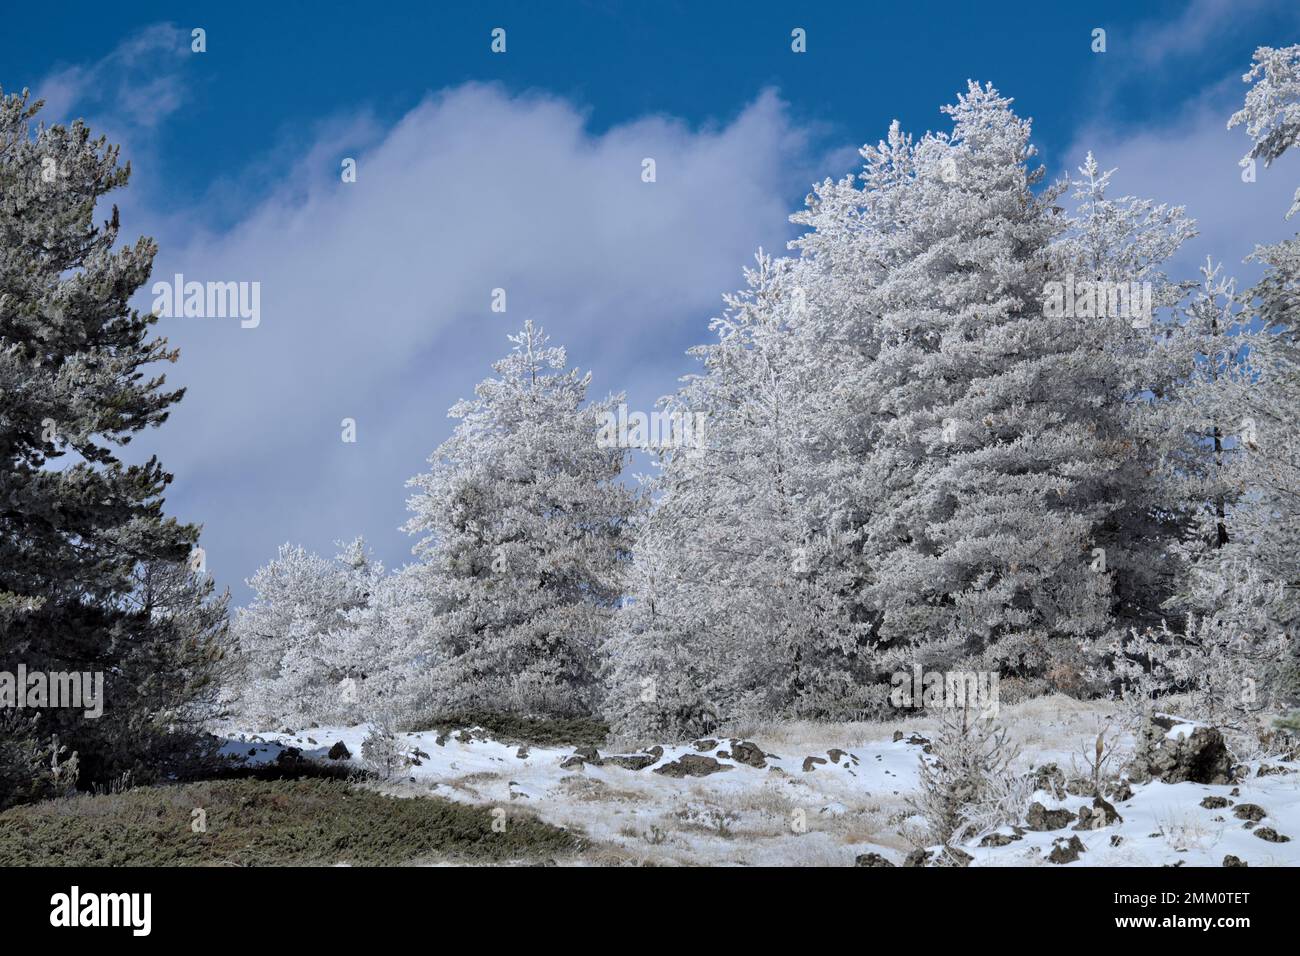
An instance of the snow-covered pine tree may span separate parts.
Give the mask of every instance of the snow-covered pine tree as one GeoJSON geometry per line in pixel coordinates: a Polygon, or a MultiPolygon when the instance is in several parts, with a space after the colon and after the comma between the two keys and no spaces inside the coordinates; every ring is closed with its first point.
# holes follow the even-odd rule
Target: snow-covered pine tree
{"type": "MultiPolygon", "coordinates": [[[[104,783],[127,770],[138,770],[138,780],[177,768],[167,759],[140,764],[172,732],[166,716],[187,708],[197,662],[182,645],[196,634],[160,624],[138,601],[136,574],[144,566],[185,562],[199,531],[165,516],[163,494],[171,478],[155,458],[138,465],[124,465],[115,448],[163,422],[183,391],[167,391],[164,376],[147,374],[150,364],[179,358],[163,339],[151,337],[156,317],[133,310],[128,301],[147,280],[157,247],[148,237],[121,246],[117,207],[104,223],[94,219],[106,196],[129,182],[129,166],[119,166],[119,151],[82,124],[31,127],[41,103],[0,91],[0,460],[0,671],[84,671],[104,674],[105,713],[89,721],[78,708],[44,709],[24,732],[39,744],[57,734],[62,745],[80,754],[81,784],[104,783]]],[[[185,599],[207,600],[197,589],[185,599]]]]}
{"type": "Polygon", "coordinates": [[[1108,627],[1110,588],[1090,568],[1092,534],[1108,507],[1093,496],[1097,475],[1108,471],[1118,439],[1092,383],[1094,328],[1086,318],[1046,313],[1046,284],[1056,278],[1053,244],[1067,223],[1053,206],[1063,186],[1032,192],[1043,172],[1027,168],[1034,154],[1029,126],[994,89],[973,84],[947,111],[955,123],[952,136],[928,134],[912,148],[911,175],[897,186],[900,216],[891,238],[899,259],[870,295],[882,345],[867,373],[878,384],[878,415],[884,420],[866,462],[868,480],[878,491],[866,541],[874,578],[868,590],[880,613],[879,635],[923,666],[944,667],[970,653],[983,654],[985,666],[1040,672],[1073,644],[1069,639],[1108,627]]]}
{"type": "MultiPolygon", "coordinates": [[[[1295,628],[1300,619],[1295,554],[1300,542],[1300,458],[1295,411],[1300,402],[1296,339],[1296,287],[1300,246],[1293,240],[1257,250],[1253,257],[1270,267],[1257,288],[1241,296],[1220,267],[1207,260],[1200,283],[1165,341],[1184,371],[1160,408],[1166,432],[1183,440],[1167,452],[1165,475],[1171,501],[1191,518],[1184,541],[1172,549],[1181,578],[1164,605],[1178,626],[1133,634],[1132,644],[1145,647],[1145,653],[1117,663],[1123,677],[1154,681],[1166,691],[1190,691],[1200,716],[1218,722],[1240,742],[1251,743],[1260,718],[1278,706],[1297,702],[1300,674],[1293,655],[1295,628]]],[[[1244,81],[1256,83],[1228,128],[1244,124],[1253,141],[1242,166],[1262,158],[1267,166],[1286,152],[1300,132],[1300,46],[1280,50],[1260,48],[1244,81]]]]}
{"type": "MultiPolygon", "coordinates": [[[[1261,159],[1267,168],[1300,140],[1300,44],[1279,48],[1261,46],[1255,50],[1250,70],[1243,76],[1243,81],[1252,85],[1246,95],[1243,107],[1229,119],[1228,129],[1244,124],[1253,146],[1241,160],[1242,167],[1261,159]]],[[[1298,189],[1292,205],[1286,214],[1288,219],[1300,210],[1300,189],[1298,189]]]]}
{"type": "Polygon", "coordinates": [[[670,411],[702,417],[707,424],[703,445],[659,449],[656,508],[638,535],[635,586],[620,617],[619,637],[608,647],[613,677],[608,711],[616,730],[643,736],[705,733],[716,723],[757,716],[851,717],[862,712],[873,663],[863,623],[852,610],[854,537],[828,490],[831,459],[821,402],[829,395],[817,346],[804,322],[813,307],[812,282],[799,263],[759,254],[745,292],[725,297],[727,309],[711,326],[719,341],[690,350],[705,368],[661,404],[670,411]]]}
{"type": "Polygon", "coordinates": [[[1106,505],[1091,534],[1090,568],[1110,582],[1113,629],[1106,639],[1129,628],[1159,625],[1165,602],[1176,586],[1176,575],[1167,554],[1186,529],[1186,503],[1158,466],[1187,448],[1182,429],[1171,428],[1167,411],[1189,376],[1190,354],[1175,310],[1187,288],[1167,278],[1164,265],[1197,230],[1183,210],[1128,195],[1112,198],[1108,193],[1115,170],[1103,171],[1090,152],[1072,184],[1074,202],[1067,228],[1053,248],[1056,269],[1071,280],[1076,290],[1089,281],[1097,291],[1092,317],[1078,317],[1076,348],[1086,361],[1077,367],[1077,386],[1094,401],[1097,434],[1106,440],[1106,464],[1085,477],[1080,492],[1106,505]],[[1128,292],[1129,314],[1110,309],[1113,292],[1117,303],[1120,289],[1128,292]]]}
{"type": "Polygon", "coordinates": [[[1251,507],[1246,458],[1247,449],[1257,441],[1247,398],[1257,383],[1248,357],[1258,343],[1234,280],[1223,275],[1221,266],[1208,260],[1201,270],[1201,282],[1179,311],[1179,324],[1169,335],[1170,350],[1180,356],[1183,376],[1169,391],[1172,400],[1159,407],[1166,432],[1178,438],[1163,460],[1165,484],[1170,488],[1170,500],[1189,517],[1184,537],[1172,550],[1179,576],[1177,589],[1164,602],[1170,616],[1179,622],[1186,616],[1208,617],[1220,614],[1232,600],[1232,591],[1249,576],[1249,552],[1236,530],[1251,507]]]}
{"type": "Polygon", "coordinates": [[[454,433],[430,456],[431,471],[415,478],[408,531],[422,536],[414,550],[434,571],[434,594],[447,610],[436,622],[435,649],[440,662],[433,673],[432,699],[441,714],[473,709],[555,716],[590,714],[602,696],[596,676],[598,647],[606,640],[631,552],[631,528],[640,507],[637,492],[619,481],[630,450],[597,438],[622,396],[586,403],[590,376],[568,368],[565,349],[551,346],[542,330],[530,321],[511,338],[513,352],[493,365],[496,375],[475,387],[476,399],[458,402],[448,414],[459,421],[454,433]]]}
{"type": "Polygon", "coordinates": [[[370,558],[361,539],[356,539],[332,562],[297,546],[281,545],[276,558],[258,570],[247,583],[254,590],[254,601],[238,611],[233,628],[243,665],[239,688],[241,715],[260,729],[281,729],[274,724],[302,724],[308,722],[353,722],[361,716],[359,687],[364,678],[370,652],[358,647],[349,632],[355,627],[348,615],[366,607],[383,577],[383,567],[370,558]]]}
{"type": "Polygon", "coordinates": [[[372,577],[370,594],[364,605],[345,611],[345,623],[331,635],[340,661],[350,662],[351,669],[359,674],[350,685],[364,719],[401,730],[426,729],[426,719],[435,709],[429,675],[438,665],[437,623],[447,608],[438,601],[430,567],[416,562],[387,575],[372,577]]]}
{"type": "MultiPolygon", "coordinates": [[[[1251,615],[1244,624],[1289,638],[1292,657],[1275,691],[1292,707],[1300,706],[1300,561],[1300,441],[1300,240],[1300,235],[1276,244],[1257,248],[1251,258],[1266,265],[1265,275],[1246,296],[1262,328],[1249,345],[1254,386],[1244,391],[1246,424],[1242,466],[1250,492],[1246,506],[1239,509],[1238,532],[1243,546],[1238,565],[1247,567],[1243,575],[1261,600],[1237,599],[1251,615]]],[[[1259,47],[1243,80],[1251,85],[1242,108],[1228,122],[1229,129],[1244,124],[1253,144],[1241,163],[1263,159],[1267,167],[1300,140],[1300,44],[1282,48],[1259,47]]],[[[1286,217],[1300,211],[1299,189],[1286,217]]]]}

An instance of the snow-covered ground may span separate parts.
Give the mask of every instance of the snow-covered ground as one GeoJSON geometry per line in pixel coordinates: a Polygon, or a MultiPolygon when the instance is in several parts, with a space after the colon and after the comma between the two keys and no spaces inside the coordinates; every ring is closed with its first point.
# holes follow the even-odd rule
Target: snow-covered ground
{"type": "MultiPolygon", "coordinates": [[[[574,758],[573,747],[528,747],[492,740],[482,730],[401,734],[419,762],[396,780],[376,785],[399,796],[430,795],[487,806],[525,806],[550,823],[580,829],[593,843],[576,863],[852,865],[859,855],[875,853],[900,866],[912,848],[898,831],[912,815],[904,800],[916,787],[923,739],[933,733],[936,721],[922,717],[888,724],[778,724],[707,742],[622,751],[628,767],[611,762],[621,751],[600,748],[602,764],[574,758]],[[682,757],[700,769],[724,768],[701,776],[672,776],[682,757]]],[[[1300,764],[1270,759],[1249,761],[1249,775],[1230,785],[1151,783],[1131,786],[1132,797],[1113,801],[1122,820],[1098,829],[1074,830],[1075,820],[1051,831],[999,831],[1015,838],[1001,846],[964,845],[976,865],[1048,865],[1053,847],[1077,837],[1083,849],[1071,866],[1220,866],[1229,854],[1253,866],[1300,866],[1300,764]],[[1270,830],[1291,840],[1273,843],[1256,834],[1270,830]],[[1261,762],[1274,770],[1257,777],[1261,762]]],[[[1027,771],[1054,762],[1069,777],[1111,717],[1109,705],[1053,696],[1002,708],[1002,719],[1022,751],[1016,764],[1027,771]]],[[[299,748],[304,757],[326,761],[329,749],[341,740],[357,766],[368,726],[314,728],[294,734],[231,733],[224,752],[254,763],[274,761],[288,747],[299,748]]],[[[1037,792],[1033,798],[1049,810],[1091,806],[1092,798],[1037,792]]]]}

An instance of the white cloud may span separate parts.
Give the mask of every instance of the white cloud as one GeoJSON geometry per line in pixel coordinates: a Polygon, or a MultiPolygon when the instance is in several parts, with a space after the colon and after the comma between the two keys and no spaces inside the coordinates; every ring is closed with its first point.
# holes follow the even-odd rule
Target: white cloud
{"type": "Polygon", "coordinates": [[[1186,244],[1169,271],[1171,277],[1195,279],[1207,255],[1224,263],[1225,273],[1237,275],[1244,286],[1259,275],[1258,267],[1242,262],[1258,246],[1295,235],[1295,224],[1283,219],[1300,179],[1300,156],[1287,155],[1268,169],[1258,166],[1255,183],[1243,182],[1239,161],[1251,145],[1242,128],[1227,130],[1227,120],[1240,105],[1246,89],[1237,72],[1214,85],[1163,124],[1116,129],[1101,122],[1080,130],[1065,158],[1072,174],[1091,148],[1103,168],[1117,167],[1113,195],[1131,194],[1186,207],[1187,213],[1197,220],[1200,235],[1186,244]]]}
{"type": "Polygon", "coordinates": [[[236,319],[163,319],[158,330],[183,350],[168,384],[184,383],[190,390],[165,427],[140,440],[176,474],[168,508],[187,520],[204,521],[208,565],[222,583],[235,585],[288,539],[327,551],[333,540],[364,532],[390,562],[406,560],[410,541],[395,529],[405,518],[406,481],[451,429],[445,414],[509,347],[505,336],[529,317],[541,322],[578,365],[595,370],[595,392],[628,390],[632,405],[646,408],[692,366],[682,349],[708,335],[706,323],[759,244],[779,249],[790,234],[788,201],[813,177],[806,140],[774,93],[765,93],[728,124],[698,130],[666,117],[646,117],[593,136],[579,110],[564,100],[538,95],[512,97],[494,86],[467,85],[431,96],[385,132],[364,116],[323,126],[279,169],[280,185],[232,228],[206,232],[198,218],[125,221],[123,234],[153,233],[162,245],[153,280],[183,272],[187,279],[261,282],[261,326],[243,330],[236,319]],[[344,154],[358,159],[358,182],[344,185],[338,176],[344,154]],[[357,444],[339,441],[343,417],[357,419],[357,444]],[[490,312],[491,290],[507,289],[508,313],[490,312]],[[657,182],[641,182],[644,157],[656,160],[657,182]],[[336,143],[369,143],[345,154],[336,143]]]}
{"type": "Polygon", "coordinates": [[[1132,31],[1145,69],[1165,61],[1198,53],[1212,43],[1218,43],[1247,29],[1260,15],[1269,13],[1284,5],[1276,0],[1192,0],[1179,15],[1171,19],[1152,20],[1132,31]]]}
{"type": "Polygon", "coordinates": [[[48,122],[73,120],[90,112],[99,117],[111,117],[111,124],[95,132],[111,133],[110,140],[118,143],[124,135],[153,129],[183,105],[185,90],[181,69],[190,52],[188,35],[172,24],[155,24],[132,35],[99,60],[89,65],[74,65],[59,70],[43,79],[34,90],[46,104],[42,117],[48,122]]]}

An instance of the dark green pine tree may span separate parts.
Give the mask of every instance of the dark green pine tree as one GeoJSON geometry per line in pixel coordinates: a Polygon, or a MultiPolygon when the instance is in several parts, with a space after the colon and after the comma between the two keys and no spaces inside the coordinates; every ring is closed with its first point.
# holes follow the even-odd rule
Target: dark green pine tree
{"type": "Polygon", "coordinates": [[[0,806],[39,792],[43,780],[24,776],[32,753],[41,757],[37,773],[49,775],[51,741],[80,755],[81,784],[101,782],[131,769],[137,778],[168,770],[167,761],[178,752],[177,730],[193,726],[193,702],[225,640],[224,603],[203,577],[171,590],[193,606],[160,608],[147,589],[167,566],[184,569],[199,529],[163,515],[163,492],[171,478],[155,458],[133,466],[120,461],[117,450],[144,428],[161,424],[184,390],[164,390],[165,377],[143,371],[155,362],[176,360],[178,353],[150,332],[156,317],[132,309],[127,301],[148,279],[157,245],[147,236],[117,249],[119,210],[97,226],[95,209],[103,196],[127,184],[130,168],[118,164],[118,150],[78,121],[69,127],[32,124],[42,104],[22,95],[0,95],[0,671],[104,672],[104,716],[88,720],[79,709],[0,712],[0,806]]]}

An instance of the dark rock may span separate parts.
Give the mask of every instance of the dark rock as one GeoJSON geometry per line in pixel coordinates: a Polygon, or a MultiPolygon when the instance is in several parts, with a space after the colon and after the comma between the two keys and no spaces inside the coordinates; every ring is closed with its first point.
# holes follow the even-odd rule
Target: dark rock
{"type": "Polygon", "coordinates": [[[715,749],[718,745],[718,741],[713,739],[706,738],[694,741],[693,745],[697,751],[710,751],[715,749]]]}
{"type": "Polygon", "coordinates": [[[1256,822],[1263,819],[1267,814],[1263,808],[1255,804],[1247,803],[1243,803],[1234,807],[1233,815],[1239,819],[1252,821],[1256,822]]]}
{"type": "Polygon", "coordinates": [[[893,742],[897,742],[903,740],[904,736],[903,731],[894,731],[892,738],[893,742]]]}
{"type": "Polygon", "coordinates": [[[665,749],[659,745],[655,745],[649,748],[646,748],[644,752],[653,756],[656,761],[662,758],[665,749]]]}
{"type": "Polygon", "coordinates": [[[1284,835],[1279,834],[1273,829],[1269,827],[1259,827],[1253,831],[1255,836],[1268,842],[1275,843],[1281,843],[1290,842],[1290,838],[1284,835]]]}
{"type": "Polygon", "coordinates": [[[1032,779],[1036,790],[1041,790],[1049,793],[1059,799],[1066,793],[1065,775],[1055,763],[1049,763],[1033,771],[1032,779]]]}
{"type": "Polygon", "coordinates": [[[588,745],[575,747],[574,755],[580,758],[585,762],[598,766],[602,765],[603,761],[596,747],[588,745]]]}
{"type": "Polygon", "coordinates": [[[766,768],[766,754],[755,744],[748,741],[740,741],[732,746],[731,751],[732,759],[739,763],[758,769],[766,768]]]}
{"type": "Polygon", "coordinates": [[[1136,782],[1159,780],[1165,783],[1193,782],[1205,784],[1224,785],[1232,782],[1235,775],[1231,757],[1227,750],[1222,733],[1214,727],[1196,726],[1190,734],[1171,739],[1163,733],[1170,728],[1153,719],[1143,729],[1137,752],[1129,772],[1136,782]]]}
{"type": "Polygon", "coordinates": [[[515,755],[517,759],[526,759],[530,753],[530,748],[526,745],[520,745],[517,750],[515,755]]]}
{"type": "Polygon", "coordinates": [[[832,763],[838,765],[841,759],[849,754],[845,751],[838,748],[832,748],[826,753],[832,763]]]}
{"type": "Polygon", "coordinates": [[[1079,854],[1086,851],[1085,846],[1077,836],[1071,836],[1067,842],[1064,838],[1058,838],[1054,841],[1053,848],[1048,857],[1049,861],[1055,864],[1066,864],[1078,860],[1079,854]]]}
{"type": "Polygon", "coordinates": [[[1027,829],[1038,832],[1042,832],[1060,829],[1066,826],[1076,818],[1074,812],[1068,809],[1048,810],[1040,802],[1034,801],[1031,805],[1027,815],[1026,824],[1027,829]]]}
{"type": "Polygon", "coordinates": [[[572,769],[581,770],[585,768],[585,763],[582,758],[576,755],[570,755],[561,762],[560,769],[572,769]]]}
{"type": "Polygon", "coordinates": [[[874,852],[870,852],[865,854],[859,855],[855,858],[854,867],[887,867],[892,868],[896,866],[887,859],[879,854],[874,852]]]}
{"type": "Polygon", "coordinates": [[[999,832],[995,832],[987,835],[981,839],[979,847],[1001,847],[1007,845],[1023,838],[1018,835],[1005,834],[999,832]]]}
{"type": "Polygon", "coordinates": [[[1115,834],[1110,837],[1110,847],[1117,847],[1121,845],[1123,841],[1123,836],[1119,834],[1115,834]]]}
{"type": "Polygon", "coordinates": [[[931,856],[930,851],[923,849],[917,849],[908,854],[903,864],[904,867],[924,867],[931,856]]]}
{"type": "Polygon", "coordinates": [[[812,756],[807,756],[803,762],[802,768],[803,772],[812,772],[816,765],[825,765],[828,761],[824,758],[812,756]]]}
{"type": "Polygon", "coordinates": [[[1257,771],[1257,777],[1263,777],[1271,775],[1293,774],[1297,772],[1294,768],[1289,768],[1273,765],[1261,765],[1257,771]]]}
{"type": "Polygon", "coordinates": [[[328,759],[333,760],[343,760],[350,759],[352,755],[344,743],[340,740],[335,743],[330,749],[327,754],[328,759]]]}
{"type": "Polygon", "coordinates": [[[1231,801],[1224,797],[1211,795],[1204,798],[1199,804],[1202,808],[1209,809],[1221,809],[1231,805],[1231,801]]]}
{"type": "Polygon", "coordinates": [[[1113,802],[1125,802],[1131,800],[1133,796],[1133,792],[1127,780],[1120,782],[1114,789],[1110,796],[1113,802]]]}
{"type": "Polygon", "coordinates": [[[1236,856],[1230,854],[1225,856],[1222,862],[1222,867],[1246,867],[1249,865],[1236,856]]]}
{"type": "Polygon", "coordinates": [[[696,754],[686,754],[674,761],[655,768],[652,772],[673,778],[694,777],[701,777],[722,771],[728,771],[735,768],[720,763],[713,757],[696,754]]]}
{"type": "Polygon", "coordinates": [[[604,763],[634,771],[640,771],[654,764],[659,759],[649,754],[634,754],[630,755],[611,755],[604,758],[604,763]]]}
{"type": "Polygon", "coordinates": [[[1095,796],[1091,807],[1085,806],[1079,810],[1079,823],[1073,828],[1077,830],[1084,830],[1099,829],[1123,821],[1114,806],[1099,796],[1095,796]]]}

